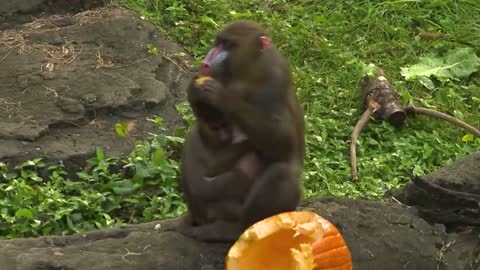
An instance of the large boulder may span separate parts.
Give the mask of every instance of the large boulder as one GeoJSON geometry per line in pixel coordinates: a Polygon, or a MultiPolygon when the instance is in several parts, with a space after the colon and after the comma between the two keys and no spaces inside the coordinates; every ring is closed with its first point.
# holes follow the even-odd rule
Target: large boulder
{"type": "Polygon", "coordinates": [[[101,6],[105,4],[105,0],[71,0],[67,1],[61,0],[16,0],[12,1],[6,0],[1,2],[0,9],[0,29],[9,28],[17,24],[32,21],[31,18],[49,14],[63,14],[71,12],[76,12],[101,6]]]}
{"type": "Polygon", "coordinates": [[[480,226],[480,152],[477,152],[454,162],[448,166],[438,169],[426,176],[417,176],[413,177],[411,182],[403,189],[392,192],[393,196],[405,204],[415,206],[418,210],[421,217],[432,222],[444,224],[450,229],[454,229],[465,225],[472,226],[480,226]]]}
{"type": "MultiPolygon", "coordinates": [[[[128,121],[135,127],[132,133],[132,139],[143,139],[151,132],[155,132],[155,124],[146,120],[157,115],[162,116],[168,128],[178,125],[179,117],[174,107],[175,102],[182,98],[190,73],[175,56],[183,52],[182,48],[166,38],[154,25],[143,20],[136,13],[117,7],[103,7],[74,14],[41,16],[29,23],[17,24],[12,28],[0,32],[0,108],[0,161],[16,163],[41,156],[48,161],[63,161],[70,170],[77,170],[85,159],[93,154],[96,146],[101,145],[109,154],[118,156],[130,152],[132,146],[127,140],[116,135],[114,128],[115,122],[128,121]],[[149,53],[147,46],[152,46],[149,53]]],[[[0,8],[0,14],[10,5],[20,8],[20,3],[36,1],[20,1],[17,5],[9,4],[0,8]]]]}

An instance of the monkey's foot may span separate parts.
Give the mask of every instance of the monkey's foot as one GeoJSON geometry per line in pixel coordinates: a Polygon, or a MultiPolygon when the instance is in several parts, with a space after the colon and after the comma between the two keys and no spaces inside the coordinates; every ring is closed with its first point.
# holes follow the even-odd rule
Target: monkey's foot
{"type": "Polygon", "coordinates": [[[177,231],[188,237],[192,238],[199,241],[208,242],[213,242],[232,243],[236,241],[244,231],[242,226],[238,224],[230,223],[222,221],[217,221],[213,223],[197,226],[178,226],[177,231]]]}
{"type": "Polygon", "coordinates": [[[190,216],[188,215],[183,215],[185,216],[178,217],[175,221],[171,222],[169,222],[168,226],[163,228],[162,230],[165,231],[173,231],[180,232],[179,229],[180,228],[188,226],[192,226],[192,221],[190,216]]]}

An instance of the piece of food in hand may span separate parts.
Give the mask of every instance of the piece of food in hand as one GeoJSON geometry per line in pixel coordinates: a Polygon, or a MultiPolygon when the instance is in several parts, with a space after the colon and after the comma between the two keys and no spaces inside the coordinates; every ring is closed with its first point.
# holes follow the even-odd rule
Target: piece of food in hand
{"type": "Polygon", "coordinates": [[[195,80],[195,84],[198,86],[201,86],[206,80],[213,79],[212,77],[208,76],[201,76],[195,80]]]}
{"type": "Polygon", "coordinates": [[[327,220],[310,211],[293,211],[279,214],[265,219],[256,223],[247,229],[230,249],[226,258],[226,270],[262,270],[266,269],[285,270],[352,270],[351,254],[342,236],[335,226],[327,220]]]}

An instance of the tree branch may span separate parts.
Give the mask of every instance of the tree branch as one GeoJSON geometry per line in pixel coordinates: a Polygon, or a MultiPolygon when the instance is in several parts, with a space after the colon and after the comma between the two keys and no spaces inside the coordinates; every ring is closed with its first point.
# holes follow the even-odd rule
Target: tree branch
{"type": "Polygon", "coordinates": [[[359,135],[363,129],[367,124],[373,112],[369,107],[362,115],[360,119],[358,121],[352,133],[351,138],[350,152],[351,168],[351,175],[353,180],[357,180],[358,178],[357,172],[356,145],[357,140],[359,135]]]}
{"type": "Polygon", "coordinates": [[[440,119],[445,121],[462,128],[474,134],[475,136],[480,137],[480,130],[479,130],[468,124],[454,117],[448,115],[441,112],[421,107],[419,107],[407,106],[406,108],[405,106],[405,111],[409,114],[421,114],[440,119]]]}

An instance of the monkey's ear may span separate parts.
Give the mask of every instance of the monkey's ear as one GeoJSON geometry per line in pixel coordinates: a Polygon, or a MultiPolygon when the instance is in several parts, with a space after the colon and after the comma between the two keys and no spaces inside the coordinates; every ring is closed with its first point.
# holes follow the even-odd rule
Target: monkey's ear
{"type": "Polygon", "coordinates": [[[267,48],[270,44],[270,38],[266,36],[263,36],[263,35],[259,37],[261,49],[263,49],[267,48]]]}

